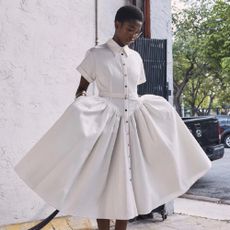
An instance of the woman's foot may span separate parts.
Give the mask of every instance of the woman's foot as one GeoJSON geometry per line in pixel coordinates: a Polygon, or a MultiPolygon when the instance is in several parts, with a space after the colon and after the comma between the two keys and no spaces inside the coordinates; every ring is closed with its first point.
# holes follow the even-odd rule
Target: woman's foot
{"type": "Polygon", "coordinates": [[[110,226],[110,220],[108,219],[97,219],[98,229],[101,230],[109,230],[110,226]]]}
{"type": "Polygon", "coordinates": [[[115,230],[126,230],[127,226],[128,220],[116,220],[115,226],[115,230]]]}

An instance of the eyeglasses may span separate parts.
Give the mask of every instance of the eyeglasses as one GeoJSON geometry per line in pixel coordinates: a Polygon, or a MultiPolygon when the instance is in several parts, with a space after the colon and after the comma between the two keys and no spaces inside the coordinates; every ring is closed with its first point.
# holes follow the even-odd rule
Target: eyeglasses
{"type": "Polygon", "coordinates": [[[141,36],[141,34],[144,32],[139,32],[141,33],[136,33],[134,34],[135,38],[136,39],[141,36]]]}
{"type": "Polygon", "coordinates": [[[133,31],[129,31],[128,29],[128,33],[131,34],[132,34],[132,37],[133,35],[135,39],[136,39],[141,36],[141,34],[144,32],[140,32],[136,33],[138,32],[134,33],[133,31]]]}

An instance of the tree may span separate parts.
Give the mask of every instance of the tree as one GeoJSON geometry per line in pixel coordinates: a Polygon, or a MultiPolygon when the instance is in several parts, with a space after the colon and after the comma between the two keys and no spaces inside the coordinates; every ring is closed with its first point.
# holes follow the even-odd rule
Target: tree
{"type": "Polygon", "coordinates": [[[204,106],[208,106],[208,113],[216,99],[220,104],[222,100],[227,102],[226,91],[229,99],[230,98],[229,89],[229,64],[229,30],[229,19],[230,15],[229,10],[229,4],[222,1],[197,1],[189,7],[180,12],[173,14],[173,25],[175,29],[174,36],[173,54],[174,62],[174,103],[179,114],[182,114],[181,109],[181,95],[184,94],[184,103],[192,109],[194,115],[195,113],[200,114],[200,112],[204,106]],[[226,89],[224,94],[222,89],[226,89]],[[220,21],[222,22],[220,26],[220,21]]]}
{"type": "Polygon", "coordinates": [[[220,0],[215,3],[209,16],[203,24],[203,28],[207,30],[206,40],[204,41],[204,45],[206,48],[204,51],[207,58],[208,58],[210,67],[213,73],[216,73],[216,75],[220,80],[221,88],[218,92],[218,99],[219,105],[223,106],[227,104],[230,105],[230,5],[229,1],[220,1],[220,0]]]}

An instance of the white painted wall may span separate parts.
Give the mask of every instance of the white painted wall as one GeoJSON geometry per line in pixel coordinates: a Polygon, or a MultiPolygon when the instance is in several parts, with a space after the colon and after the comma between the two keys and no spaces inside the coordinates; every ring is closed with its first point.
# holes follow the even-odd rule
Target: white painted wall
{"type": "Polygon", "coordinates": [[[169,101],[172,105],[173,103],[173,69],[172,48],[172,36],[171,17],[172,19],[171,12],[171,0],[155,0],[151,1],[151,37],[157,39],[167,39],[167,77],[169,84],[169,88],[171,91],[171,96],[169,97],[169,101]]]}
{"type": "MultiPolygon", "coordinates": [[[[19,179],[12,168],[57,119],[72,101],[80,80],[80,76],[75,68],[84,56],[87,49],[95,44],[95,13],[93,0],[53,0],[49,1],[43,0],[9,0],[0,2],[0,138],[0,225],[27,221],[44,218],[54,210],[42,200],[19,179]]],[[[127,2],[123,0],[109,1],[103,0],[98,0],[99,26],[99,43],[104,42],[113,35],[114,17],[116,10],[127,2]]],[[[152,29],[154,37],[172,39],[167,33],[169,31],[170,13],[168,13],[170,1],[152,0],[157,3],[151,5],[153,20],[152,29]],[[158,29],[157,20],[161,22],[161,29],[158,29]]],[[[170,75],[171,68],[169,58],[168,65],[170,75]]],[[[91,93],[93,85],[88,88],[91,93]]],[[[169,54],[171,46],[168,46],[169,54]]]]}
{"type": "MultiPolygon", "coordinates": [[[[21,158],[55,121],[72,101],[79,82],[80,77],[75,68],[82,59],[87,49],[95,44],[95,21],[94,0],[56,0],[48,1],[44,0],[32,1],[7,0],[0,2],[0,125],[0,225],[43,218],[54,209],[48,206],[19,179],[12,168],[21,158]]],[[[117,8],[124,4],[124,0],[118,0],[111,4],[104,0],[99,2],[99,11],[100,27],[99,36],[107,37],[112,35],[114,14],[117,8]]]]}

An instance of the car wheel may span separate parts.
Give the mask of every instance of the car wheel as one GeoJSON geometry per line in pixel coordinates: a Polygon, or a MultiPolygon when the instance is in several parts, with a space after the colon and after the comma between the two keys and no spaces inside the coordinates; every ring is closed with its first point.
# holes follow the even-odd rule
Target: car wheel
{"type": "Polygon", "coordinates": [[[227,135],[226,135],[224,139],[224,143],[227,148],[230,148],[230,134],[229,134],[227,135]]]}

